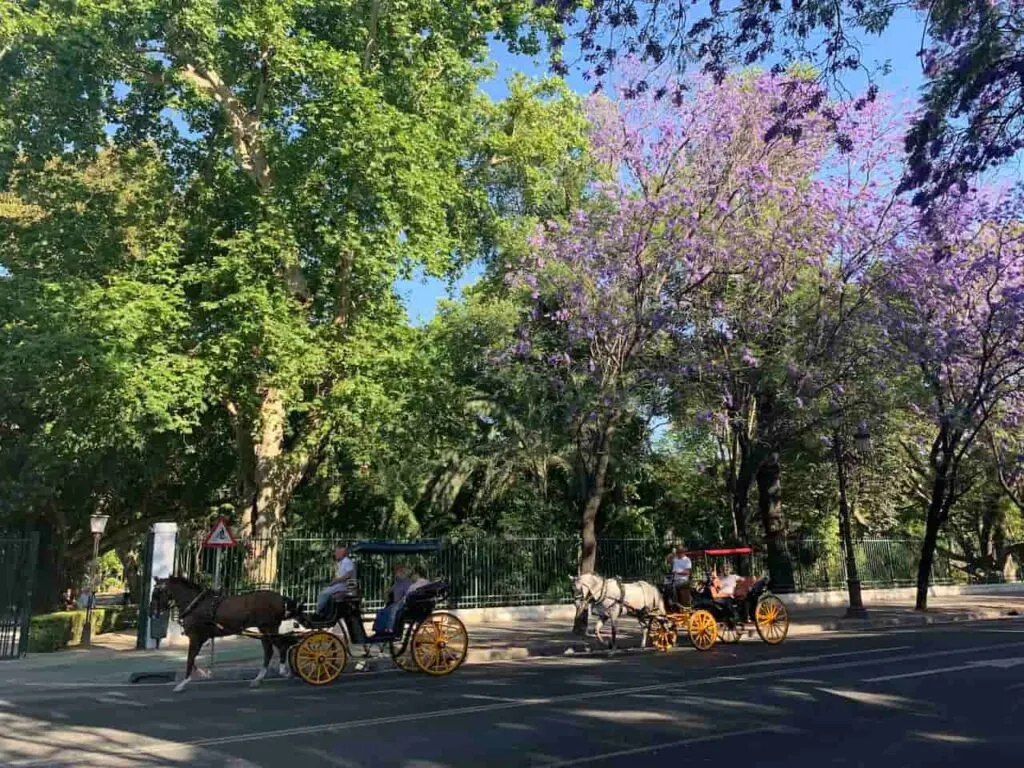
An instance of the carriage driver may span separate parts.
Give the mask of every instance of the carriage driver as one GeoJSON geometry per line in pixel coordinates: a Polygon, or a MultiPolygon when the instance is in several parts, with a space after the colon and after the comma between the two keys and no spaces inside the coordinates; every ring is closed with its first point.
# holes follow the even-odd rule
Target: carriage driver
{"type": "Polygon", "coordinates": [[[347,548],[339,544],[334,551],[336,566],[335,576],[327,587],[318,594],[316,613],[321,617],[326,616],[326,609],[333,595],[355,593],[357,588],[355,563],[348,557],[347,548]]]}
{"type": "Polygon", "coordinates": [[[692,602],[691,598],[690,579],[692,568],[692,563],[686,552],[684,545],[680,542],[673,552],[667,556],[666,561],[671,561],[671,574],[672,584],[675,590],[676,602],[682,607],[690,607],[692,602]]]}

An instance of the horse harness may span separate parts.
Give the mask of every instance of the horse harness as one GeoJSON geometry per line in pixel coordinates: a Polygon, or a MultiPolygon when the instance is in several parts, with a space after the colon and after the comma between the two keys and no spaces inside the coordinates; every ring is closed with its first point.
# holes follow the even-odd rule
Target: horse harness
{"type": "Polygon", "coordinates": [[[214,591],[207,589],[202,589],[184,609],[179,612],[178,621],[184,630],[185,619],[202,604],[203,598],[208,596],[213,598],[211,603],[204,607],[203,613],[198,616],[198,624],[211,624],[219,630],[226,631],[225,627],[216,621],[216,614],[220,604],[224,598],[224,594],[220,591],[214,591]]]}
{"type": "Polygon", "coordinates": [[[591,591],[591,597],[590,601],[596,606],[606,601],[610,601],[615,604],[621,605],[630,614],[635,614],[639,611],[630,605],[625,599],[625,589],[620,578],[616,577],[612,579],[602,579],[601,596],[595,596],[591,591]],[[616,598],[607,596],[607,586],[609,581],[613,581],[618,585],[620,597],[616,598]]]}

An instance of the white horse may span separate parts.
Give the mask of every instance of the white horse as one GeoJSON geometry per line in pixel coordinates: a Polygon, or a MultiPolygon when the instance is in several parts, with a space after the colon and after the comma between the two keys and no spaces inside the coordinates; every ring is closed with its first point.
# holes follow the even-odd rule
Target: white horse
{"type": "Polygon", "coordinates": [[[665,608],[662,594],[655,586],[645,581],[623,583],[620,579],[607,579],[592,573],[572,577],[576,617],[574,628],[579,626],[592,604],[598,617],[594,635],[604,644],[601,631],[606,621],[611,625],[611,649],[616,647],[616,622],[624,614],[636,615],[642,631],[641,648],[645,647],[647,638],[647,624],[641,620],[643,615],[650,612],[665,613],[665,608]]]}

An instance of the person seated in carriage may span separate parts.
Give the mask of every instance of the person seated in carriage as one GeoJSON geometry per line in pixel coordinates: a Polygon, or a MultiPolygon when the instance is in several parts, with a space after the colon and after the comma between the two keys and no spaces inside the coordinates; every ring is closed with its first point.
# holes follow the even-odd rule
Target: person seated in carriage
{"type": "Polygon", "coordinates": [[[713,599],[734,598],[737,587],[738,577],[734,574],[730,574],[720,577],[717,572],[713,572],[711,582],[711,594],[713,599]]]}
{"type": "Polygon", "coordinates": [[[395,566],[395,581],[389,593],[385,607],[377,612],[373,626],[374,635],[388,635],[394,633],[394,623],[408,595],[426,585],[431,583],[417,574],[410,574],[409,570],[402,566],[395,566]]]}
{"type": "Polygon", "coordinates": [[[348,557],[347,547],[340,544],[334,549],[334,558],[336,562],[335,576],[327,587],[319,593],[316,608],[316,618],[323,619],[328,617],[327,608],[331,600],[337,596],[356,594],[358,588],[355,563],[348,557]]]}
{"type": "Polygon", "coordinates": [[[751,580],[731,573],[720,576],[717,570],[713,570],[708,584],[712,600],[722,608],[728,624],[732,625],[743,620],[747,612],[742,603],[742,599],[748,594],[751,584],[751,580]]]}
{"type": "Polygon", "coordinates": [[[728,574],[720,577],[716,571],[713,571],[710,585],[711,591],[711,595],[713,599],[729,599],[742,598],[749,592],[750,584],[750,579],[733,574],[728,574]]]}
{"type": "Polygon", "coordinates": [[[413,582],[408,570],[403,566],[399,565],[394,568],[395,581],[388,593],[385,606],[377,612],[373,625],[373,633],[377,635],[388,634],[393,631],[393,620],[396,614],[399,603],[403,600],[413,582]]]}

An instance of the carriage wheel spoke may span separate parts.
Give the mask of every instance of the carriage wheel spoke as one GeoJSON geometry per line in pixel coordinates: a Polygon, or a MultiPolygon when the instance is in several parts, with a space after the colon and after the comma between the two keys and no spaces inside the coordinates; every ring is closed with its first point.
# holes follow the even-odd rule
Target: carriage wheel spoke
{"type": "Polygon", "coordinates": [[[317,631],[302,637],[295,651],[295,666],[300,677],[309,684],[320,685],[332,682],[343,672],[347,657],[347,651],[342,641],[334,635],[325,631],[317,631]]]}

